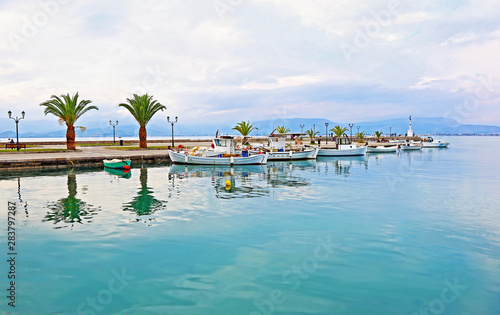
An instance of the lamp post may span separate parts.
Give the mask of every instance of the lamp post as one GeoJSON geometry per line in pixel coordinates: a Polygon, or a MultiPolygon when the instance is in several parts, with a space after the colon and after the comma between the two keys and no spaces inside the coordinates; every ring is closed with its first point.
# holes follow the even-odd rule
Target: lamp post
{"type": "Polygon", "coordinates": [[[352,141],[352,127],[355,125],[353,124],[349,124],[350,130],[350,138],[352,141]]]}
{"type": "Polygon", "coordinates": [[[301,133],[303,133],[303,128],[305,125],[304,124],[300,124],[301,129],[301,133]]]}
{"type": "Polygon", "coordinates": [[[170,121],[170,117],[168,115],[167,119],[167,123],[168,121],[171,125],[172,129],[172,147],[174,147],[175,146],[174,141],[174,124],[178,121],[178,117],[176,115],[175,120],[176,121],[170,121]]]}
{"type": "Polygon", "coordinates": [[[118,124],[118,122],[117,120],[115,124],[113,124],[110,119],[109,123],[113,128],[113,142],[115,145],[115,128],[118,124]]]}
{"type": "Polygon", "coordinates": [[[390,127],[390,137],[392,137],[392,127],[390,127]]]}
{"type": "Polygon", "coordinates": [[[328,142],[328,127],[329,123],[327,122],[325,122],[326,134],[325,132],[326,140],[326,145],[328,142]]]}
{"type": "Polygon", "coordinates": [[[360,126],[356,126],[359,134],[360,130],[359,132],[360,129],[360,126]]]}
{"type": "Polygon", "coordinates": [[[13,119],[15,121],[16,125],[16,130],[17,146],[17,151],[19,151],[19,141],[18,128],[18,124],[21,119],[24,119],[25,115],[25,113],[23,110],[21,114],[23,116],[21,117],[17,117],[16,115],[16,118],[12,117],[12,112],[10,111],[8,111],[9,119],[13,119]]]}

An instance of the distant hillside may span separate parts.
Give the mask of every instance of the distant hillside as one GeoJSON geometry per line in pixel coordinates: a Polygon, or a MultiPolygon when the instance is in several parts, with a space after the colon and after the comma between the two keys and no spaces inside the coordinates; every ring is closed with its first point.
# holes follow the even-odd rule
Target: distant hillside
{"type": "MultiPolygon", "coordinates": [[[[445,134],[452,135],[475,134],[479,135],[492,134],[500,134],[500,126],[474,125],[461,124],[453,119],[439,117],[433,118],[425,118],[413,117],[412,122],[412,129],[417,134],[445,134]]],[[[322,134],[326,133],[325,123],[329,123],[328,130],[337,125],[348,127],[348,123],[341,123],[319,118],[281,118],[283,119],[263,120],[253,122],[258,129],[251,135],[269,135],[277,125],[285,125],[293,132],[300,132],[303,124],[303,131],[313,128],[322,134]]],[[[65,126],[59,126],[53,121],[40,120],[36,121],[25,121],[20,126],[20,137],[26,138],[65,137],[66,130],[65,126]]],[[[189,136],[201,136],[214,135],[218,129],[220,134],[233,134],[237,133],[232,129],[236,122],[232,125],[196,124],[184,123],[180,121],[174,125],[174,131],[176,135],[189,136]]],[[[352,129],[353,134],[359,130],[371,134],[378,130],[386,134],[390,132],[405,135],[408,129],[408,118],[386,120],[370,122],[357,122],[352,129]]],[[[102,122],[90,122],[84,134],[77,128],[76,132],[77,136],[91,137],[112,136],[113,130],[107,121],[102,122]]],[[[152,122],[147,126],[148,136],[171,136],[171,126],[167,123],[152,122]]],[[[116,136],[134,137],[138,135],[138,124],[124,122],[116,127],[116,136]]],[[[15,124],[4,118],[0,118],[0,126],[4,130],[0,130],[0,138],[10,138],[15,137],[15,124]]]]}

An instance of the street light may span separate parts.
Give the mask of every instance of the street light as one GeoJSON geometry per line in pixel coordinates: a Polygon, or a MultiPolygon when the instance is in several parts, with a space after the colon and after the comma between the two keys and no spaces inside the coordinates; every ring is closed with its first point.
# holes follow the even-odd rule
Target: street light
{"type": "Polygon", "coordinates": [[[360,126],[356,126],[358,130],[358,134],[360,132],[359,129],[360,131],[360,126]]]}
{"type": "Polygon", "coordinates": [[[168,121],[171,125],[172,129],[172,147],[174,147],[175,146],[174,141],[174,124],[178,121],[178,117],[176,115],[175,120],[176,121],[170,121],[170,117],[168,115],[167,119],[167,123],[168,121]]]}
{"type": "Polygon", "coordinates": [[[19,141],[18,128],[18,124],[21,119],[24,119],[25,115],[25,113],[23,110],[21,114],[23,116],[21,117],[17,117],[16,115],[16,118],[11,117],[13,112],[9,111],[8,112],[9,119],[13,119],[15,121],[16,125],[16,130],[17,146],[17,151],[19,151],[19,141]]]}
{"type": "Polygon", "coordinates": [[[392,127],[390,127],[390,137],[392,137],[392,127]]]}
{"type": "Polygon", "coordinates": [[[110,119],[109,123],[113,128],[113,142],[115,145],[115,128],[118,124],[118,122],[117,120],[115,124],[113,124],[110,119]]]}
{"type": "Polygon", "coordinates": [[[328,127],[329,123],[327,122],[325,122],[326,131],[325,136],[326,134],[326,146],[328,142],[328,127]]]}
{"type": "Polygon", "coordinates": [[[301,133],[303,133],[303,128],[305,125],[304,124],[300,124],[301,129],[301,133]]]}
{"type": "Polygon", "coordinates": [[[354,124],[349,124],[350,130],[350,137],[352,141],[352,126],[353,128],[354,124]]]}

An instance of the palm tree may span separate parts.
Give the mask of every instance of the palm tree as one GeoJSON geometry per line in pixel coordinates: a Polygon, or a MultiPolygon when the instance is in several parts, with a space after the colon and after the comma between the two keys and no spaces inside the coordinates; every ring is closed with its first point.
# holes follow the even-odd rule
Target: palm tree
{"type": "Polygon", "coordinates": [[[313,138],[321,132],[317,131],[316,132],[312,129],[308,129],[310,130],[306,130],[306,134],[310,137],[310,142],[311,144],[315,144],[315,139],[313,138]]]}
{"type": "Polygon", "coordinates": [[[67,127],[66,137],[67,141],[67,150],[76,150],[75,141],[75,122],[84,114],[88,111],[93,109],[98,110],[98,107],[92,105],[90,106],[86,106],[92,101],[88,100],[82,100],[78,102],[79,93],[78,92],[72,97],[70,97],[69,93],[60,97],[52,95],[50,100],[47,101],[40,104],[40,106],[45,106],[44,114],[46,115],[50,113],[58,117],[60,125],[61,124],[65,123],[67,127]]]}
{"type": "Polygon", "coordinates": [[[359,140],[358,142],[360,143],[364,143],[364,135],[367,133],[363,132],[358,132],[357,134],[356,132],[356,136],[360,139],[359,140]]]}
{"type": "Polygon", "coordinates": [[[348,129],[349,128],[338,126],[338,125],[333,128],[329,130],[331,131],[338,137],[342,137],[342,136],[348,129]]]}
{"type": "Polygon", "coordinates": [[[158,111],[162,111],[166,109],[166,107],[155,100],[154,101],[152,95],[145,94],[140,96],[134,93],[133,99],[127,99],[128,104],[124,103],[119,104],[120,107],[124,107],[129,111],[139,124],[139,147],[143,148],[147,148],[147,135],[146,126],[152,118],[158,111]]]}
{"type": "Polygon", "coordinates": [[[235,130],[239,132],[243,136],[242,143],[243,144],[245,144],[247,141],[246,136],[248,136],[253,130],[257,130],[259,129],[249,122],[248,120],[248,122],[243,121],[241,122],[236,124],[236,126],[231,130],[235,130]]]}
{"type": "Polygon", "coordinates": [[[380,137],[382,136],[383,132],[381,131],[375,131],[375,135],[377,139],[377,142],[380,142],[380,137]]]}
{"type": "Polygon", "coordinates": [[[276,131],[279,133],[286,133],[290,131],[290,129],[284,126],[284,125],[282,126],[278,126],[276,127],[276,131]]]}

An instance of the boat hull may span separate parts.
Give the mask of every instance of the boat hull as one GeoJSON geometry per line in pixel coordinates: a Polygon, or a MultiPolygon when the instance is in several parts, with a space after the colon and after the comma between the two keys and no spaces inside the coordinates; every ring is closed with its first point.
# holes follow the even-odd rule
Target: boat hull
{"type": "Polygon", "coordinates": [[[401,146],[401,150],[404,151],[412,151],[421,150],[422,148],[422,146],[401,146]]]}
{"type": "Polygon", "coordinates": [[[319,150],[317,149],[312,149],[310,150],[301,151],[295,152],[296,151],[277,152],[273,152],[269,153],[268,160],[271,161],[283,161],[298,160],[315,159],[317,156],[319,150]]]}
{"type": "Polygon", "coordinates": [[[132,160],[103,160],[104,167],[114,169],[130,169],[131,161],[132,160]]]}
{"type": "Polygon", "coordinates": [[[449,145],[449,143],[424,143],[423,146],[425,148],[447,148],[449,145]]]}
{"type": "Polygon", "coordinates": [[[208,165],[257,165],[266,164],[267,160],[267,154],[253,155],[246,157],[213,157],[197,156],[187,155],[184,153],[180,153],[172,151],[169,151],[169,156],[172,162],[176,164],[208,165]]]}
{"type": "Polygon", "coordinates": [[[368,147],[367,149],[367,153],[393,153],[397,152],[397,147],[395,146],[393,147],[386,147],[382,148],[376,147],[368,147]]]}
{"type": "Polygon", "coordinates": [[[359,147],[351,149],[344,149],[340,150],[336,149],[319,149],[317,156],[363,156],[365,155],[367,151],[367,147],[365,146],[363,147],[359,147]]]}

